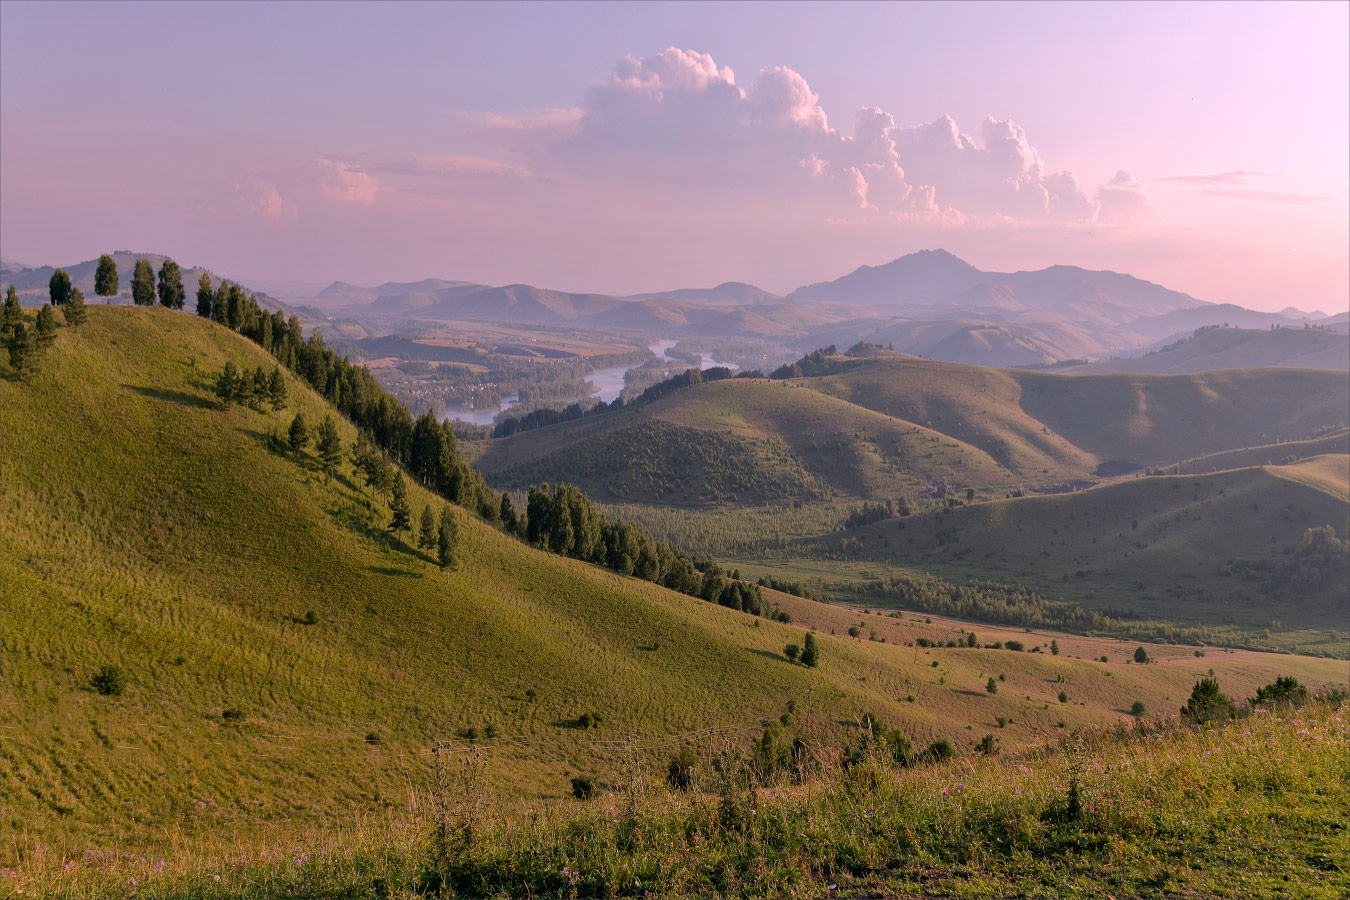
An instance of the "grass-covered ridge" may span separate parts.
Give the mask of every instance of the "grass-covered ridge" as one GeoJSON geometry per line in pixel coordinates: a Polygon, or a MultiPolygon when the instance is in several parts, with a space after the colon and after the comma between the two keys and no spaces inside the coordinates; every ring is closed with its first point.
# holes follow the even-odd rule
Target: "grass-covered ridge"
{"type": "Polygon", "coordinates": [[[161,855],[124,852],[67,859],[40,853],[9,885],[11,895],[200,897],[327,896],[768,896],[1157,897],[1208,896],[1336,898],[1350,890],[1345,860],[1350,853],[1350,731],[1345,710],[1322,705],[1306,709],[1263,712],[1219,728],[1128,732],[1075,739],[1042,751],[911,769],[896,769],[884,751],[866,755],[851,767],[759,790],[740,780],[734,763],[702,779],[690,794],[639,781],[587,804],[524,812],[496,808],[475,789],[473,754],[448,761],[442,791],[429,799],[426,816],[411,822],[365,822],[339,833],[312,834],[285,845],[238,842],[219,847],[184,841],[161,855]]]}

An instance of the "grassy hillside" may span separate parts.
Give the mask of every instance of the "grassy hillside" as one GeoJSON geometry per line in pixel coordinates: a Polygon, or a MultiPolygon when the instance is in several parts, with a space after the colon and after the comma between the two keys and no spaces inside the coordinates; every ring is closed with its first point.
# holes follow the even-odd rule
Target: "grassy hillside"
{"type": "MultiPolygon", "coordinates": [[[[1100,679],[1099,664],[1046,656],[1007,677],[1028,679],[1027,690],[980,698],[978,720],[941,715],[947,690],[979,695],[986,672],[1010,662],[1000,651],[941,650],[937,669],[900,643],[929,626],[912,623],[883,644],[821,632],[822,664],[817,670],[787,663],[781,648],[803,639],[804,627],[765,621],[532,549],[456,510],[462,542],[459,564],[447,573],[387,531],[385,501],[355,486],[345,463],[329,482],[308,453],[297,457],[273,439],[297,408],[316,423],[328,408],[298,380],[289,379],[290,406],[283,415],[215,405],[207,387],[227,360],[249,367],[272,362],[262,351],[221,326],[169,310],[95,307],[81,332],[63,329],[30,381],[0,383],[0,498],[4,628],[0,750],[7,867],[44,848],[108,846],[117,838],[164,841],[165,829],[201,835],[409,812],[427,783],[433,742],[473,734],[488,755],[486,790],[501,798],[565,796],[570,776],[581,773],[611,784],[625,764],[616,740],[641,738],[643,765],[662,770],[672,735],[751,735],[790,700],[813,705],[823,741],[843,744],[866,709],[925,740],[944,735],[967,746],[995,714],[1018,720],[1001,733],[1007,746],[1036,740],[1047,722],[1021,699],[1039,678],[1100,679]],[[106,696],[92,689],[92,676],[104,665],[118,666],[128,679],[124,695],[106,696]],[[599,730],[578,727],[583,712],[599,716],[599,730]],[[913,702],[919,682],[936,685],[913,702]]],[[[1167,708],[1184,685],[1160,666],[1121,669],[1121,687],[1072,710],[1073,724],[1115,723],[1127,699],[1167,708]]],[[[1233,687],[1247,692],[1289,671],[1315,686],[1345,680],[1333,663],[1251,655],[1231,656],[1233,687]]],[[[415,486],[411,492],[414,520],[433,499],[415,486]]]]}
{"type": "Polygon", "coordinates": [[[1290,466],[1236,470],[1207,475],[1138,478],[1078,493],[997,501],[883,522],[836,533],[802,550],[801,556],[888,564],[907,570],[930,572],[954,581],[974,578],[1027,586],[1048,597],[1093,608],[1187,623],[1231,626],[1266,645],[1318,649],[1345,655],[1350,636],[1345,627],[1345,597],[1349,590],[1344,553],[1310,570],[1306,563],[1305,531],[1328,524],[1343,538],[1349,507],[1347,457],[1318,457],[1290,466]]]}
{"type": "Polygon", "coordinates": [[[1104,361],[1068,370],[1074,374],[1137,373],[1171,374],[1258,367],[1287,367],[1344,371],[1350,368],[1350,339],[1345,334],[1306,328],[1252,329],[1221,327],[1203,329],[1158,351],[1138,358],[1104,361]]]}
{"type": "Polygon", "coordinates": [[[1190,474],[1209,473],[1229,469],[1282,463],[1291,456],[1297,459],[1331,454],[1336,455],[1350,454],[1350,429],[1335,428],[1329,433],[1306,440],[1241,448],[1207,455],[1183,461],[1176,466],[1177,474],[1190,474]]]}

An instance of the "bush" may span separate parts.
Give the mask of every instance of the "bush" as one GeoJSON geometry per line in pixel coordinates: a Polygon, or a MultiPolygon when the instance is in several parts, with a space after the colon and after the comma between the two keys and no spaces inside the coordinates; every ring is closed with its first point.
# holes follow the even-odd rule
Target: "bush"
{"type": "Polygon", "coordinates": [[[1253,706],[1259,706],[1267,708],[1282,707],[1301,707],[1308,702],[1309,694],[1306,688],[1296,679],[1290,676],[1280,676],[1276,681],[1263,687],[1258,688],[1256,696],[1249,702],[1253,706]]]}
{"type": "Polygon", "coordinates": [[[992,735],[986,735],[975,745],[975,751],[983,755],[992,755],[998,752],[997,739],[992,735]]]}
{"type": "Polygon", "coordinates": [[[788,644],[784,649],[785,656],[789,659],[790,662],[796,662],[800,653],[800,647],[796,644],[788,644]]]}
{"type": "Polygon", "coordinates": [[[301,620],[301,623],[307,625],[317,625],[319,621],[318,614],[313,610],[308,610],[301,620]]]}
{"type": "Polygon", "coordinates": [[[1058,695],[1058,699],[1060,703],[1066,703],[1068,700],[1067,692],[1061,691],[1058,695]]]}
{"type": "Polygon", "coordinates": [[[953,744],[947,738],[940,738],[930,744],[924,755],[928,760],[935,763],[945,761],[953,758],[958,754],[953,744]]]}
{"type": "Polygon", "coordinates": [[[1148,654],[1142,646],[1138,646],[1132,657],[1136,663],[1147,663],[1149,659],[1148,654]]]}
{"type": "Polygon", "coordinates": [[[119,667],[112,665],[105,665],[99,669],[91,679],[91,686],[98,693],[105,696],[121,696],[125,691],[127,682],[125,674],[119,667]]]}
{"type": "Polygon", "coordinates": [[[1019,652],[1023,651],[1024,645],[1021,641],[1015,640],[1007,640],[1004,644],[1005,648],[1010,651],[1019,652]]]}
{"type": "Polygon", "coordinates": [[[987,681],[986,686],[986,691],[991,695],[998,693],[998,682],[992,675],[987,681]]]}
{"type": "Polygon", "coordinates": [[[586,712],[580,715],[577,721],[579,727],[584,730],[588,730],[592,728],[599,728],[602,720],[598,713],[586,712]]]}
{"type": "Polygon", "coordinates": [[[1130,712],[1137,720],[1141,718],[1147,713],[1146,705],[1141,701],[1136,700],[1132,705],[1130,712]]]}
{"type": "Polygon", "coordinates": [[[229,722],[237,722],[242,721],[245,716],[244,712],[240,707],[233,706],[223,708],[221,716],[223,720],[229,722]]]}
{"type": "Polygon", "coordinates": [[[587,800],[594,794],[594,784],[591,778],[580,776],[576,776],[571,779],[571,785],[574,798],[581,800],[587,800]]]}
{"type": "Polygon", "coordinates": [[[1205,678],[1196,684],[1186,706],[1181,708],[1181,715],[1185,721],[1200,723],[1235,718],[1236,710],[1231,700],[1221,692],[1218,682],[1212,678],[1205,678]]]}
{"type": "Polygon", "coordinates": [[[675,756],[669,761],[667,780],[671,787],[677,790],[687,790],[692,786],[694,771],[698,761],[697,756],[692,749],[686,746],[681,748],[675,756]]]}

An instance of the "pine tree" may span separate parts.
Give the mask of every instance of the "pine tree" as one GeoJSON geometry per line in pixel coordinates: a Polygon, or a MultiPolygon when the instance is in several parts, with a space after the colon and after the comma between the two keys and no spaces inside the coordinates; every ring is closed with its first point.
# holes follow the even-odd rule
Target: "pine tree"
{"type": "Polygon", "coordinates": [[[275,366],[268,381],[268,396],[273,409],[279,411],[287,407],[287,389],[285,379],[279,366],[275,366]]]}
{"type": "Polygon", "coordinates": [[[139,306],[149,306],[155,303],[155,277],[153,268],[147,259],[139,259],[135,265],[131,282],[131,289],[134,303],[139,306]]]}
{"type": "Polygon", "coordinates": [[[288,443],[293,452],[299,454],[307,445],[309,441],[309,433],[302,413],[297,412],[289,428],[288,435],[288,443]]]}
{"type": "Polygon", "coordinates": [[[196,309],[197,315],[206,318],[211,318],[213,312],[214,294],[210,276],[207,272],[203,272],[199,280],[199,286],[197,292],[197,305],[196,309]]]}
{"type": "Polygon", "coordinates": [[[317,434],[316,449],[327,473],[330,477],[335,471],[341,459],[342,451],[342,444],[336,423],[332,416],[328,415],[320,425],[317,434]]]}
{"type": "Polygon", "coordinates": [[[260,404],[270,398],[270,378],[261,365],[254,372],[252,378],[252,389],[253,401],[255,405],[260,404]]]}
{"type": "Polygon", "coordinates": [[[819,653],[816,639],[814,633],[808,632],[805,636],[804,643],[800,658],[801,663],[805,666],[814,668],[818,665],[819,659],[819,653]]]}
{"type": "Polygon", "coordinates": [[[427,550],[435,548],[437,543],[437,523],[429,503],[423,510],[420,521],[418,544],[419,548],[427,550]]]}
{"type": "Polygon", "coordinates": [[[87,321],[88,314],[82,290],[77,287],[72,290],[70,301],[63,309],[66,324],[76,329],[87,321]]]}
{"type": "Polygon", "coordinates": [[[10,284],[7,289],[0,326],[0,331],[6,339],[12,336],[15,326],[23,322],[23,314],[14,285],[10,284]]]}
{"type": "Polygon", "coordinates": [[[32,371],[34,360],[34,351],[32,339],[24,323],[20,321],[13,328],[9,337],[9,354],[11,366],[19,377],[26,378],[32,371]]]}
{"type": "Polygon", "coordinates": [[[111,299],[119,293],[119,278],[117,266],[115,261],[109,254],[102,254],[99,259],[95,276],[95,291],[97,295],[105,298],[105,303],[110,303],[111,299]]]}
{"type": "Polygon", "coordinates": [[[215,393],[224,405],[229,405],[236,397],[238,390],[237,384],[239,379],[237,369],[232,361],[227,361],[222,372],[218,377],[215,387],[215,393]]]}
{"type": "Polygon", "coordinates": [[[211,318],[216,322],[222,324],[228,324],[229,295],[229,288],[227,282],[223,281],[216,288],[211,309],[211,318]]]}
{"type": "Polygon", "coordinates": [[[44,304],[37,315],[35,330],[36,343],[39,350],[45,350],[53,344],[56,337],[57,325],[54,308],[51,304],[44,304]]]}
{"type": "Polygon", "coordinates": [[[454,564],[458,541],[458,534],[457,525],[448,504],[442,508],[440,517],[437,541],[437,553],[438,561],[442,569],[448,568],[454,564]]]}
{"type": "Polygon", "coordinates": [[[72,286],[70,277],[64,269],[56,268],[49,281],[49,293],[52,306],[63,306],[70,301],[72,286]]]}
{"type": "Polygon", "coordinates": [[[411,522],[411,513],[407,500],[407,487],[403,476],[400,471],[394,478],[392,486],[391,511],[392,515],[389,530],[395,534],[400,535],[409,529],[411,522]]]}
{"type": "Polygon", "coordinates": [[[182,309],[184,305],[185,294],[180,267],[174,260],[167,258],[163,261],[159,274],[157,290],[160,304],[171,309],[182,309]]]}
{"type": "Polygon", "coordinates": [[[519,530],[519,522],[509,495],[503,492],[499,510],[499,516],[503,529],[510,534],[516,534],[519,530]]]}

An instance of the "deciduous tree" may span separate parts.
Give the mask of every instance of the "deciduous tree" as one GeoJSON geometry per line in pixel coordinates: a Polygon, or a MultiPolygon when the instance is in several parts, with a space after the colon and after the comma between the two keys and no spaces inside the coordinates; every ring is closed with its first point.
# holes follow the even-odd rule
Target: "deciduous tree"
{"type": "Polygon", "coordinates": [[[64,269],[57,268],[53,273],[49,281],[49,293],[52,306],[63,306],[70,301],[72,285],[69,275],[64,269]]]}
{"type": "Polygon", "coordinates": [[[110,303],[111,299],[119,293],[119,278],[117,266],[115,261],[109,254],[102,254],[99,259],[95,276],[95,294],[104,298],[106,303],[110,303]]]}
{"type": "Polygon", "coordinates": [[[182,309],[184,305],[185,295],[180,266],[173,260],[166,257],[159,272],[157,289],[160,304],[171,309],[182,309]]]}
{"type": "Polygon", "coordinates": [[[131,282],[131,290],[134,303],[139,306],[149,306],[154,304],[156,290],[154,269],[148,259],[138,259],[135,265],[131,282]]]}
{"type": "Polygon", "coordinates": [[[196,296],[197,302],[196,311],[199,316],[206,318],[211,318],[213,313],[214,293],[210,276],[207,272],[203,272],[199,279],[199,284],[196,296]]]}

